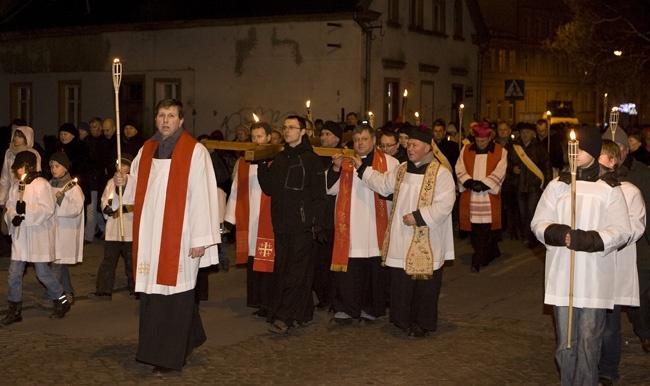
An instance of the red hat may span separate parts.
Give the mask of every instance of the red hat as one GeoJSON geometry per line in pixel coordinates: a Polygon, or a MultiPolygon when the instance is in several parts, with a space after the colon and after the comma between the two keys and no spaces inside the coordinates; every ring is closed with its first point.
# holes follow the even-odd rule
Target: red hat
{"type": "Polygon", "coordinates": [[[477,123],[472,122],[471,128],[476,138],[482,138],[489,137],[491,133],[491,130],[490,126],[488,122],[484,121],[485,122],[477,123]]]}

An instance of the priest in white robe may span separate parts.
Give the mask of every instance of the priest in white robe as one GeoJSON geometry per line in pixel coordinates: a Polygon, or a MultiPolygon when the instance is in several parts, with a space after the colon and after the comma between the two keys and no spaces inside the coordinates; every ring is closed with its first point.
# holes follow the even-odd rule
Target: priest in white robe
{"type": "Polygon", "coordinates": [[[406,331],[407,337],[415,339],[424,338],[431,331],[435,331],[437,327],[437,305],[441,287],[444,261],[454,259],[454,248],[451,213],[456,199],[454,181],[451,172],[434,158],[431,145],[432,135],[428,130],[413,128],[410,132],[407,148],[409,160],[383,175],[364,165],[359,157],[353,158],[357,173],[364,183],[381,195],[393,194],[393,206],[381,253],[385,265],[390,267],[390,321],[398,327],[406,331]]]}
{"type": "MultiPolygon", "coordinates": [[[[132,163],[131,174],[136,183],[133,244],[134,273],[136,292],[140,292],[140,319],[139,342],[136,360],[155,366],[154,376],[182,369],[193,349],[201,345],[206,339],[195,299],[194,289],[199,268],[219,263],[217,246],[220,242],[217,185],[208,150],[182,129],[183,119],[183,107],[180,101],[169,99],[160,101],[156,108],[155,122],[158,132],[145,143],[132,163]]],[[[116,186],[124,186],[126,179],[124,174],[116,173],[114,180],[116,186]]]]}

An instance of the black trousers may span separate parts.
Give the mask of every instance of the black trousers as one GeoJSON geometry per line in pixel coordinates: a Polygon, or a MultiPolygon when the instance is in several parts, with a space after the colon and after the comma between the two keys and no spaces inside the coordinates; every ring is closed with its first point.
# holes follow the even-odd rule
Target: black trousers
{"type": "Polygon", "coordinates": [[[385,276],[386,272],[381,265],[381,256],[366,258],[349,258],[347,272],[334,272],[334,310],[337,312],[343,312],[356,319],[360,317],[362,310],[368,314],[375,317],[385,316],[385,276]]]}
{"type": "Polygon", "coordinates": [[[333,277],[331,269],[332,255],[334,243],[334,229],[324,229],[324,232],[327,238],[327,242],[323,244],[317,243],[319,242],[314,243],[314,251],[313,255],[315,260],[314,269],[313,290],[319,302],[325,305],[333,303],[333,277]]]}
{"type": "Polygon", "coordinates": [[[148,364],[173,369],[179,371],[183,368],[188,353],[205,342],[206,338],[199,313],[194,290],[190,290],[182,293],[171,295],[149,294],[141,293],[140,300],[139,339],[136,360],[148,364]]]}
{"type": "Polygon", "coordinates": [[[486,266],[493,260],[501,255],[497,241],[498,239],[495,231],[491,230],[491,223],[481,224],[471,223],[471,241],[474,252],[472,256],[472,265],[481,265],[486,266]]]}
{"type": "Polygon", "coordinates": [[[390,267],[391,289],[391,295],[390,322],[403,329],[411,327],[420,327],[429,331],[435,331],[437,327],[438,313],[438,301],[441,288],[443,267],[433,271],[433,276],[428,280],[413,280],[403,269],[390,267]]]}
{"type": "Polygon", "coordinates": [[[276,252],[272,285],[272,296],[268,319],[270,321],[280,320],[291,326],[294,320],[300,323],[308,322],[313,319],[314,308],[312,290],[312,286],[314,267],[314,260],[312,254],[314,240],[311,232],[305,232],[296,234],[280,233],[275,233],[275,244],[276,252]]]}
{"type": "Polygon", "coordinates": [[[104,248],[104,257],[99,268],[96,283],[96,293],[112,293],[115,280],[115,275],[118,259],[121,255],[123,259],[125,268],[129,292],[133,294],[135,286],[133,274],[132,242],[110,241],[105,241],[104,248]]]}
{"type": "Polygon", "coordinates": [[[247,306],[269,311],[271,301],[272,279],[273,273],[253,271],[254,256],[249,256],[247,263],[247,276],[246,280],[247,288],[247,306]]]}

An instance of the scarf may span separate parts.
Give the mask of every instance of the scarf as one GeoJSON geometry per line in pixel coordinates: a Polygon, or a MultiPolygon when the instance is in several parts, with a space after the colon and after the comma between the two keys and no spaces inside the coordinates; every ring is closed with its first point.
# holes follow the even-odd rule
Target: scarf
{"type": "MultiPolygon", "coordinates": [[[[459,221],[461,230],[471,231],[471,200],[472,190],[468,189],[461,193],[460,200],[459,221]]],[[[491,225],[492,230],[501,229],[501,193],[496,195],[488,194],[492,220],[491,225]]],[[[489,176],[496,168],[501,158],[503,147],[493,142],[494,147],[493,151],[487,151],[486,176],[489,176]]],[[[474,164],[476,157],[476,151],[472,151],[473,147],[466,147],[462,155],[464,163],[466,167],[467,172],[471,177],[474,172],[474,164]]]]}
{"type": "MultiPolygon", "coordinates": [[[[347,272],[347,268],[349,256],[350,240],[350,220],[352,185],[354,177],[354,167],[348,162],[342,162],[341,167],[341,173],[339,182],[340,186],[335,211],[335,231],[331,270],[334,271],[347,272]]],[[[380,198],[378,194],[374,192],[374,202],[376,218],[376,228],[378,244],[379,246],[383,245],[384,238],[388,223],[388,214],[385,200],[380,198]]],[[[387,170],[387,165],[384,153],[377,149],[373,158],[372,169],[384,174],[387,170]]]]}
{"type": "Polygon", "coordinates": [[[260,213],[259,218],[255,252],[253,266],[253,271],[264,272],[273,272],[275,257],[275,248],[274,235],[271,217],[271,201],[269,196],[263,193],[261,196],[260,213]]]}
{"type": "MultiPolygon", "coordinates": [[[[176,285],[179,267],[180,251],[189,176],[192,157],[195,146],[197,142],[190,134],[183,130],[171,156],[171,163],[166,194],[157,277],[157,284],[172,286],[176,285]]],[[[138,255],[140,222],[150,174],[153,158],[160,142],[149,139],[143,146],[140,160],[139,173],[136,185],[135,204],[135,210],[133,222],[133,264],[134,276],[137,277],[137,259],[138,255]]]]}

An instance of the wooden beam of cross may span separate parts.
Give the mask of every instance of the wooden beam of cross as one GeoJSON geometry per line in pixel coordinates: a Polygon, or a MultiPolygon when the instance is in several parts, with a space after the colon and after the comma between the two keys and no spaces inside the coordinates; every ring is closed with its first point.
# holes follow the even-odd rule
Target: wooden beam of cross
{"type": "MultiPolygon", "coordinates": [[[[272,158],[284,149],[282,145],[264,144],[257,144],[250,142],[237,142],[229,141],[207,140],[204,145],[211,149],[222,150],[244,151],[244,159],[249,162],[272,158]]],[[[320,147],[314,147],[313,150],[317,155],[330,157],[336,154],[342,154],[346,157],[351,157],[355,154],[353,149],[330,148],[320,147]]]]}

